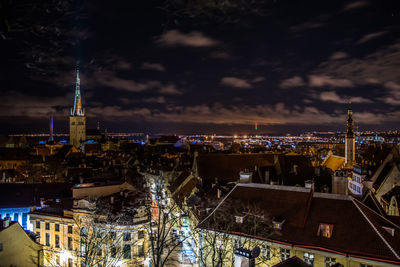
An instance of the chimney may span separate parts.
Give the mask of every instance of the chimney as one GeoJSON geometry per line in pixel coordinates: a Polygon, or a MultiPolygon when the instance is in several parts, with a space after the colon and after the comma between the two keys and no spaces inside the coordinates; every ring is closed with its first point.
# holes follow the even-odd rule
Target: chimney
{"type": "Polygon", "coordinates": [[[315,167],[314,172],[316,176],[320,176],[320,167],[315,167]]]}
{"type": "Polygon", "coordinates": [[[240,172],[239,175],[240,175],[240,179],[239,182],[242,183],[252,183],[252,172],[240,172]]]}
{"type": "Polygon", "coordinates": [[[306,181],[305,182],[305,188],[306,188],[314,190],[314,181],[312,180],[308,180],[306,181]]]}
{"type": "Polygon", "coordinates": [[[296,176],[297,175],[297,171],[298,165],[295,165],[294,163],[293,168],[293,172],[296,176]]]}
{"type": "Polygon", "coordinates": [[[268,184],[270,183],[270,175],[269,171],[265,171],[265,183],[268,184]]]}

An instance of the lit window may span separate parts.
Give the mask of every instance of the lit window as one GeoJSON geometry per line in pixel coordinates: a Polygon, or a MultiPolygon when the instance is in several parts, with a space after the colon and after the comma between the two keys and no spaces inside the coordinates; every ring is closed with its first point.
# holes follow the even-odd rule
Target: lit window
{"type": "Polygon", "coordinates": [[[243,216],[235,216],[236,222],[236,223],[241,224],[243,223],[243,216]]]}
{"type": "Polygon", "coordinates": [[[144,231],[142,230],[138,232],[138,239],[143,239],[144,237],[144,231]]]}
{"type": "Polygon", "coordinates": [[[331,257],[325,257],[325,267],[329,267],[335,265],[336,263],[336,259],[331,257]]]}
{"type": "Polygon", "coordinates": [[[111,256],[112,258],[116,258],[117,254],[117,250],[115,246],[111,247],[111,256]]]}
{"type": "Polygon", "coordinates": [[[124,245],[123,250],[123,258],[126,259],[130,259],[131,257],[131,246],[129,245],[124,245]]]}
{"type": "Polygon", "coordinates": [[[315,266],[313,265],[314,261],[314,254],[306,252],[304,254],[304,261],[311,266],[315,266]]]}
{"type": "Polygon", "coordinates": [[[144,257],[144,248],[143,244],[139,245],[138,246],[138,256],[140,257],[144,257]]]}
{"type": "Polygon", "coordinates": [[[60,247],[60,245],[59,242],[60,244],[59,236],[60,235],[55,235],[55,247],[58,248],[60,247]]]}
{"type": "Polygon", "coordinates": [[[73,246],[72,237],[68,237],[68,248],[69,250],[73,250],[73,246]]]}
{"type": "Polygon", "coordinates": [[[333,230],[333,226],[332,224],[320,223],[318,230],[318,231],[317,235],[319,236],[321,235],[326,238],[331,238],[333,230]]]}
{"type": "Polygon", "coordinates": [[[111,240],[115,240],[116,238],[116,233],[114,232],[110,232],[110,238],[111,240]]]}
{"type": "Polygon", "coordinates": [[[224,250],[224,242],[221,238],[217,238],[216,242],[216,246],[217,248],[222,250],[223,248],[224,250]]]}
{"type": "Polygon", "coordinates": [[[272,221],[273,227],[274,229],[281,230],[284,222],[285,222],[285,219],[284,218],[279,216],[280,217],[274,217],[272,221]]]}
{"type": "Polygon", "coordinates": [[[129,233],[124,233],[123,236],[123,240],[126,241],[130,241],[131,239],[131,234],[129,233]]]}
{"type": "Polygon", "coordinates": [[[235,239],[234,242],[234,247],[235,249],[240,248],[241,248],[242,244],[241,240],[239,239],[235,239]]]}
{"type": "Polygon", "coordinates": [[[101,257],[102,255],[102,248],[101,244],[98,244],[97,247],[97,256],[101,257]]]}
{"type": "Polygon", "coordinates": [[[46,233],[46,246],[50,246],[50,234],[48,233],[46,233]]]}
{"type": "Polygon", "coordinates": [[[262,258],[269,260],[271,255],[271,250],[270,246],[263,244],[261,248],[261,254],[262,258]]]}
{"type": "Polygon", "coordinates": [[[281,247],[280,252],[281,261],[283,261],[289,258],[290,258],[290,249],[286,249],[282,248],[281,247]]]}

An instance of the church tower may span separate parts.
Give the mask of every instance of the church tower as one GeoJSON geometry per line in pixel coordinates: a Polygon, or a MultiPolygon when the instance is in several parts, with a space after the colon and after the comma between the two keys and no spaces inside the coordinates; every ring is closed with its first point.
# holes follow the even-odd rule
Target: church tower
{"type": "Polygon", "coordinates": [[[80,147],[81,143],[86,140],[86,119],[84,111],[82,107],[82,101],[80,89],[79,68],[77,70],[76,85],[75,87],[74,102],[73,108],[71,109],[70,116],[70,144],[78,148],[80,147]]]}
{"type": "Polygon", "coordinates": [[[345,137],[345,163],[347,167],[352,167],[355,163],[355,139],[354,128],[354,124],[352,116],[352,110],[350,106],[349,107],[347,111],[347,129],[345,137]]]}

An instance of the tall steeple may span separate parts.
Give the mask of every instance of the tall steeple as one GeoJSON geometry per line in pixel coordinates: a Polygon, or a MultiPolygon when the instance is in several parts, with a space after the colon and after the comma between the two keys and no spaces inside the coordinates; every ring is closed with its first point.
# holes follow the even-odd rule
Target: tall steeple
{"type": "Polygon", "coordinates": [[[71,110],[71,116],[84,116],[84,111],[82,107],[82,99],[80,89],[79,66],[78,68],[77,66],[77,72],[75,89],[74,102],[73,108],[71,110]]]}
{"type": "Polygon", "coordinates": [[[82,99],[80,90],[80,86],[79,69],[77,68],[76,85],[75,84],[74,104],[72,110],[71,108],[70,117],[70,144],[74,145],[75,147],[80,148],[82,142],[86,141],[86,120],[85,113],[82,107],[82,99]]]}
{"type": "Polygon", "coordinates": [[[345,162],[348,167],[352,167],[354,165],[355,161],[355,141],[354,126],[354,122],[352,117],[353,111],[352,113],[351,103],[349,103],[349,106],[347,112],[347,129],[345,137],[345,162]]]}

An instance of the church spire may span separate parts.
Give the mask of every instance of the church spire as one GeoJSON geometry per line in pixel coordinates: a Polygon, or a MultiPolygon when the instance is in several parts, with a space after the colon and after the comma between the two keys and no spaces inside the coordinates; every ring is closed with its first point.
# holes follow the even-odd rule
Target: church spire
{"type": "Polygon", "coordinates": [[[71,116],[84,116],[84,112],[82,106],[82,101],[80,89],[80,82],[79,73],[79,69],[77,66],[77,72],[75,90],[74,101],[74,105],[72,109],[71,110],[71,116]]]}
{"type": "Polygon", "coordinates": [[[352,167],[355,163],[355,141],[354,126],[354,122],[352,116],[353,114],[350,102],[349,105],[347,112],[347,130],[345,136],[345,162],[347,167],[352,167]]]}
{"type": "Polygon", "coordinates": [[[354,122],[352,116],[352,112],[351,103],[349,103],[349,106],[347,112],[347,131],[346,133],[347,137],[353,137],[354,139],[354,122]]]}

